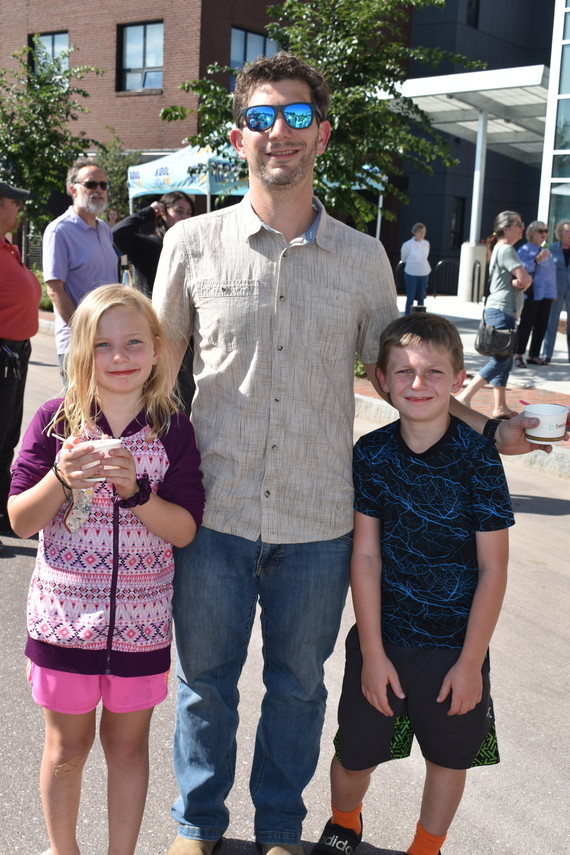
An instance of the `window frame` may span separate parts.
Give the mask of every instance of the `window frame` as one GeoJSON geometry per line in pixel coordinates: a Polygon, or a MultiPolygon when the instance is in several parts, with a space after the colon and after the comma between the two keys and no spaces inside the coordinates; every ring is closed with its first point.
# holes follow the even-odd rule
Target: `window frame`
{"type": "Polygon", "coordinates": [[[116,71],[116,91],[123,93],[158,92],[163,91],[164,79],[164,19],[154,19],[152,20],[130,22],[117,25],[117,37],[116,44],[117,48],[116,71]],[[125,59],[126,33],[130,28],[143,27],[142,45],[143,51],[143,64],[139,67],[127,67],[124,63],[125,59]],[[147,64],[147,27],[161,25],[162,29],[162,65],[156,66],[147,64]],[[160,86],[144,86],[146,74],[160,72],[161,78],[160,86]],[[141,77],[142,87],[127,88],[127,75],[138,73],[141,77]]]}

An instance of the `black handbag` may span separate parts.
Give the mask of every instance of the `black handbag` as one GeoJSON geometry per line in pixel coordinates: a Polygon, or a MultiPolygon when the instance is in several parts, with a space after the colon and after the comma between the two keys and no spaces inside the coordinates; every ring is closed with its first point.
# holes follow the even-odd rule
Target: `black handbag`
{"type": "Polygon", "coordinates": [[[491,356],[502,358],[513,356],[515,352],[517,334],[516,329],[498,329],[494,326],[488,325],[485,320],[484,311],[483,316],[480,322],[474,345],[475,350],[482,355],[491,356]]]}

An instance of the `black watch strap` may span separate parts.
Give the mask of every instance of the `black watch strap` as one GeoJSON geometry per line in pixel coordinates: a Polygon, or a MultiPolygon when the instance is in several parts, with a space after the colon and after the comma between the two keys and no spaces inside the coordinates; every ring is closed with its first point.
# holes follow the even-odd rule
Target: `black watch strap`
{"type": "Polygon", "coordinates": [[[482,435],[491,442],[496,443],[496,432],[501,421],[500,419],[496,419],[490,418],[485,424],[482,431],[482,435]]]}

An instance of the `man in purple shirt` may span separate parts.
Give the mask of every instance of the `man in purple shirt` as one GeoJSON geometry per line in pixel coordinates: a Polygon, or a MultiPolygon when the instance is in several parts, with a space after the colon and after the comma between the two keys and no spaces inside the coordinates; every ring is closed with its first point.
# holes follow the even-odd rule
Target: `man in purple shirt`
{"type": "Polygon", "coordinates": [[[72,197],[73,203],[66,212],[48,225],[43,236],[43,272],[48,294],[54,304],[57,354],[62,368],[63,357],[69,347],[70,333],[69,322],[77,305],[86,294],[100,285],[118,282],[118,258],[113,246],[111,229],[100,217],[108,203],[108,183],[104,172],[93,158],[78,158],[70,168],[67,175],[67,192],[72,197]]]}

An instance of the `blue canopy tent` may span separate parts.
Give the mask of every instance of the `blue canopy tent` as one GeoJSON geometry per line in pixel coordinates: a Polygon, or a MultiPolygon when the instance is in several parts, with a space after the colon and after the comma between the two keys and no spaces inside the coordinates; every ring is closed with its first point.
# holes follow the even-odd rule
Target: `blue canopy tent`
{"type": "Polygon", "coordinates": [[[148,195],[162,195],[171,191],[180,190],[190,195],[199,194],[207,196],[207,210],[211,211],[211,197],[218,194],[231,195],[244,195],[248,188],[248,184],[238,177],[239,165],[233,149],[229,146],[219,155],[214,154],[209,147],[189,146],[163,157],[128,168],[128,191],[131,210],[133,198],[148,195]]]}

